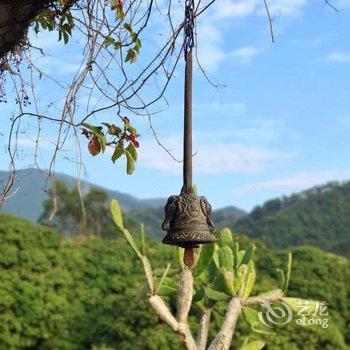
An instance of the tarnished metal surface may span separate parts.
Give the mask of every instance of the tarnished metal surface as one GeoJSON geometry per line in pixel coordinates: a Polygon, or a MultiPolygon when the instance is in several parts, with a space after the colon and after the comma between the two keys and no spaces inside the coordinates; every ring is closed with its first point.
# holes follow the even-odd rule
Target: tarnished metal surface
{"type": "Polygon", "coordinates": [[[201,244],[214,242],[216,239],[212,232],[214,229],[214,225],[211,219],[211,207],[206,198],[197,196],[193,193],[183,193],[179,195],[174,195],[169,198],[165,207],[165,219],[162,225],[162,229],[168,232],[167,233],[163,240],[163,244],[176,245],[183,247],[192,247],[201,244]]]}

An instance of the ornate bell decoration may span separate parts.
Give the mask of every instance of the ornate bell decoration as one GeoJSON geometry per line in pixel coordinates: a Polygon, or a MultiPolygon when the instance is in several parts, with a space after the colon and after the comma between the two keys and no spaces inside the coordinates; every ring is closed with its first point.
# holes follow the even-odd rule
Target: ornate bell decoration
{"type": "Polygon", "coordinates": [[[212,233],[214,225],[210,218],[211,208],[205,197],[199,197],[192,193],[183,193],[179,195],[174,195],[169,198],[166,205],[165,210],[166,217],[161,228],[168,232],[163,241],[164,244],[175,245],[186,248],[195,246],[199,244],[207,243],[211,243],[215,241],[215,237],[212,233]]]}
{"type": "Polygon", "coordinates": [[[165,207],[165,219],[161,228],[168,232],[163,240],[164,244],[180,246],[186,249],[185,255],[200,244],[216,242],[216,239],[212,232],[214,229],[214,225],[210,217],[211,213],[211,207],[205,197],[199,197],[194,193],[192,181],[192,65],[192,51],[194,44],[194,36],[193,32],[194,26],[194,0],[186,0],[185,15],[185,23],[184,27],[185,37],[184,45],[185,61],[184,124],[184,149],[183,172],[183,186],[180,195],[174,195],[169,198],[165,207]]]}

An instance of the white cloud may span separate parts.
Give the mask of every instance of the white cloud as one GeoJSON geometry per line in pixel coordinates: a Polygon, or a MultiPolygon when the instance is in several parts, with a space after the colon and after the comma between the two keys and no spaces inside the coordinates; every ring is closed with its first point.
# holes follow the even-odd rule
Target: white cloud
{"type": "Polygon", "coordinates": [[[56,57],[48,56],[41,56],[36,59],[35,63],[40,67],[40,69],[51,75],[57,76],[57,74],[73,74],[77,73],[80,69],[82,69],[81,63],[69,61],[69,59],[65,58],[66,59],[61,59],[56,57]]]}
{"type": "Polygon", "coordinates": [[[210,103],[205,103],[197,104],[193,107],[195,107],[195,111],[193,112],[201,114],[203,113],[210,114],[212,113],[218,116],[239,116],[243,114],[246,110],[246,106],[244,103],[238,102],[230,102],[224,103],[212,102],[208,102],[210,103]]]}
{"type": "MultiPolygon", "coordinates": [[[[269,10],[272,16],[281,15],[289,16],[293,16],[300,15],[301,13],[302,8],[307,4],[307,0],[269,0],[268,3],[269,10]]],[[[266,13],[264,9],[261,13],[266,15],[266,13]]]]}
{"type": "Polygon", "coordinates": [[[218,31],[217,27],[210,23],[211,22],[205,21],[207,22],[200,22],[198,28],[198,32],[201,34],[198,38],[198,55],[200,64],[202,65],[204,69],[210,72],[215,72],[219,68],[221,63],[225,60],[226,56],[224,52],[220,47],[222,39],[222,34],[218,31]]]}
{"type": "MultiPolygon", "coordinates": [[[[194,147],[194,151],[198,150],[193,159],[196,174],[240,173],[258,173],[264,170],[271,161],[275,161],[286,156],[286,154],[273,150],[268,149],[251,144],[216,141],[218,139],[217,134],[214,141],[209,140],[214,139],[203,134],[195,138],[198,143],[194,147]]],[[[161,148],[154,142],[145,141],[140,149],[140,162],[146,167],[169,173],[180,173],[182,169],[182,164],[176,162],[161,148]]],[[[180,160],[182,159],[182,140],[181,136],[174,136],[161,141],[163,145],[172,152],[175,157],[180,160]]]]}
{"type": "MultiPolygon", "coordinates": [[[[261,0],[217,0],[207,11],[207,15],[200,18],[198,26],[199,39],[198,52],[199,59],[204,69],[212,73],[218,70],[223,62],[231,57],[239,63],[250,63],[254,57],[259,54],[263,50],[250,46],[239,48],[230,55],[225,52],[222,47],[223,37],[223,26],[231,20],[235,18],[245,18],[249,16],[266,16],[266,12],[263,4],[261,0]]],[[[272,16],[278,15],[293,16],[298,15],[306,4],[308,0],[269,0],[269,6],[270,12],[272,16]]]]}
{"type": "Polygon", "coordinates": [[[234,1],[236,0],[219,0],[214,3],[212,10],[213,14],[212,15],[216,20],[229,19],[236,17],[245,17],[253,14],[256,8],[257,2],[256,0],[234,1]]]}
{"type": "MultiPolygon", "coordinates": [[[[219,0],[214,3],[211,9],[213,19],[218,20],[237,18],[242,18],[257,14],[260,15],[266,16],[266,11],[263,2],[260,0],[247,0],[243,1],[229,0],[219,0]]],[[[307,4],[307,0],[269,0],[268,5],[270,13],[273,16],[279,15],[290,16],[295,16],[300,14],[303,7],[307,4]]]]}
{"type": "MultiPolygon", "coordinates": [[[[242,128],[233,131],[232,136],[242,142],[252,142],[252,140],[255,144],[264,145],[278,141],[282,138],[286,137],[286,132],[285,127],[281,121],[275,119],[269,118],[258,118],[249,122],[249,127],[242,128]]],[[[292,134],[288,130],[288,135],[292,134]]]]}
{"type": "Polygon", "coordinates": [[[54,31],[50,32],[46,30],[39,33],[40,34],[35,34],[32,32],[30,32],[30,41],[32,45],[42,48],[45,52],[48,50],[54,49],[58,49],[62,47],[63,43],[58,41],[58,35],[56,31],[54,31]]]}
{"type": "Polygon", "coordinates": [[[329,54],[326,56],[326,60],[329,62],[336,63],[349,63],[350,61],[350,52],[344,53],[346,52],[342,52],[338,51],[337,52],[333,52],[329,54]]]}
{"type": "Polygon", "coordinates": [[[243,195],[260,191],[273,190],[278,189],[282,189],[299,190],[308,188],[314,186],[324,184],[324,183],[336,180],[345,180],[350,178],[350,170],[346,170],[342,171],[325,171],[303,172],[297,173],[290,176],[275,179],[267,181],[261,182],[238,188],[233,191],[234,194],[239,195],[243,195]]]}
{"type": "MultiPolygon", "coordinates": [[[[34,139],[26,138],[20,138],[16,141],[17,145],[18,146],[28,148],[35,148],[36,146],[36,142],[34,139]]],[[[53,143],[48,142],[50,141],[43,140],[39,140],[39,144],[38,144],[40,149],[53,149],[54,147],[53,143]]]]}
{"type": "Polygon", "coordinates": [[[237,49],[231,53],[231,55],[234,60],[234,62],[242,64],[247,64],[252,62],[253,58],[257,56],[258,54],[262,52],[262,50],[255,47],[249,46],[245,47],[242,47],[237,49]]]}

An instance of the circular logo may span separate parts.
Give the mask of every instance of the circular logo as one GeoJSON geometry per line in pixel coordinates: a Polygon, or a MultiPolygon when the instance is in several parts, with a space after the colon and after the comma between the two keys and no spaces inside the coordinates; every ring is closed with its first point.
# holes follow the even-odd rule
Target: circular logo
{"type": "Polygon", "coordinates": [[[289,323],[292,319],[293,315],[292,311],[288,305],[283,302],[279,302],[273,305],[268,302],[264,302],[262,305],[264,309],[258,313],[258,317],[260,322],[266,326],[272,328],[277,325],[277,326],[281,326],[289,323]]]}

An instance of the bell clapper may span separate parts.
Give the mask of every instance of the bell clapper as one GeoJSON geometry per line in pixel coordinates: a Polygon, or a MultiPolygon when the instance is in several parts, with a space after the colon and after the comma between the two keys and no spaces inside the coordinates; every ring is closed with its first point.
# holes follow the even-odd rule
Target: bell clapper
{"type": "Polygon", "coordinates": [[[183,260],[184,264],[188,267],[192,267],[194,263],[194,251],[192,246],[188,247],[185,247],[184,255],[183,260]]]}

